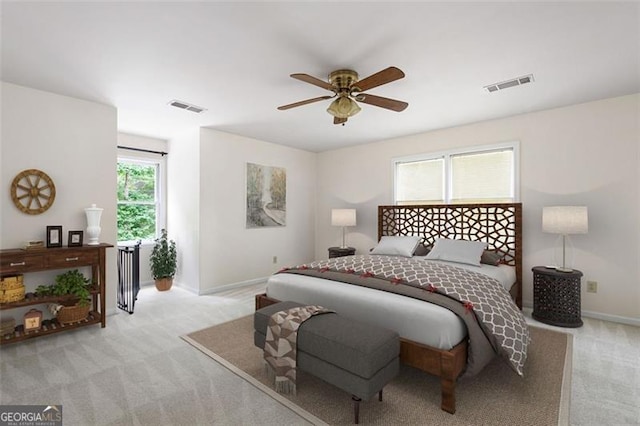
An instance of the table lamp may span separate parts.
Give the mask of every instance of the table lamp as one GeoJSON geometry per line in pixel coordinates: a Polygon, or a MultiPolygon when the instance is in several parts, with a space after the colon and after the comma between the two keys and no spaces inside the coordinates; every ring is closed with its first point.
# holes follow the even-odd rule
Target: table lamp
{"type": "Polygon", "coordinates": [[[341,248],[346,248],[345,239],[345,227],[352,226],[356,226],[356,209],[332,209],[331,214],[331,222],[332,226],[342,226],[342,244],[341,248]]]}
{"type": "Polygon", "coordinates": [[[574,234],[586,234],[588,231],[588,214],[586,206],[552,206],[543,208],[542,225],[544,232],[558,234],[562,235],[562,266],[555,269],[561,272],[571,272],[574,270],[566,265],[566,243],[569,235],[574,234]]]}

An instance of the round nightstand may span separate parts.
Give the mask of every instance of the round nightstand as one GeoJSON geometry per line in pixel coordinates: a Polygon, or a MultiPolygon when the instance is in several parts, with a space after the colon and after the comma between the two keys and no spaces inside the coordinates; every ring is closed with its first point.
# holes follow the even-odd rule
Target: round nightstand
{"type": "Polygon", "coordinates": [[[561,272],[551,268],[538,266],[532,268],[534,281],[533,285],[534,299],[533,318],[547,324],[564,327],[579,327],[583,325],[581,318],[581,298],[580,287],[582,272],[577,270],[570,272],[561,272]]]}
{"type": "Polygon", "coordinates": [[[331,247],[328,249],[329,253],[329,258],[333,258],[345,256],[354,255],[356,250],[355,248],[351,247],[344,247],[346,248],[338,247],[331,247]]]}

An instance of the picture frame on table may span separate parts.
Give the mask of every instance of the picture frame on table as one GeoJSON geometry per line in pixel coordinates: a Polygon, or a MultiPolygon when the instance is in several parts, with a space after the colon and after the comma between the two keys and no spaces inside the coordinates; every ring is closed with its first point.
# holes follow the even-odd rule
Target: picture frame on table
{"type": "Polygon", "coordinates": [[[69,231],[68,234],[68,247],[78,247],[83,245],[83,231],[79,230],[81,231],[69,231]]]}
{"type": "Polygon", "coordinates": [[[62,226],[47,226],[46,231],[46,248],[62,247],[62,226]]]}

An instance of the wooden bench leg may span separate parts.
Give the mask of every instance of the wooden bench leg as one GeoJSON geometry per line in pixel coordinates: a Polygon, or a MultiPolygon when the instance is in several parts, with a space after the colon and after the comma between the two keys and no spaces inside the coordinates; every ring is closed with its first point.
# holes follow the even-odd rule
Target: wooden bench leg
{"type": "Polygon", "coordinates": [[[362,400],[354,395],[352,395],[352,399],[354,402],[354,422],[355,424],[359,424],[359,403],[362,400]]]}

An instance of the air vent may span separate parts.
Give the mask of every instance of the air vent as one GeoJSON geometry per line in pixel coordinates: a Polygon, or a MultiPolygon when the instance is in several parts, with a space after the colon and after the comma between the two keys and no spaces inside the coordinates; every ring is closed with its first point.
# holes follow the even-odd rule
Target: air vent
{"type": "Polygon", "coordinates": [[[206,110],[205,108],[201,107],[181,101],[175,100],[173,100],[168,104],[177,108],[178,108],[197,113],[201,113],[206,110]]]}
{"type": "Polygon", "coordinates": [[[534,78],[532,74],[519,77],[509,80],[485,86],[483,87],[490,93],[509,88],[529,83],[533,82],[534,78]]]}

